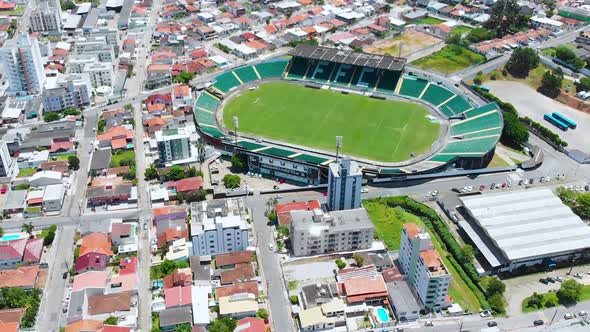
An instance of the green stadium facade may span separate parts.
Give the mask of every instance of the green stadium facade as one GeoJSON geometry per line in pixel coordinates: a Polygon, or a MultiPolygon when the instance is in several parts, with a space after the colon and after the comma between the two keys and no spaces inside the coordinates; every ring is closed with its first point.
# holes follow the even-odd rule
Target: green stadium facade
{"type": "Polygon", "coordinates": [[[291,50],[289,58],[280,58],[229,70],[215,77],[213,84],[198,93],[194,109],[195,121],[200,132],[217,148],[229,155],[237,150],[247,155],[249,171],[268,177],[298,183],[317,185],[327,182],[327,166],[334,161],[334,156],[328,153],[324,154],[304,150],[284,144],[279,145],[263,142],[254,138],[238,137],[218,124],[215,114],[223,99],[230,97],[232,93],[265,81],[278,80],[304,81],[307,86],[321,87],[328,86],[333,89],[359,91],[371,96],[381,98],[389,96],[412,100],[425,104],[436,110],[441,118],[450,120],[447,143],[423,158],[396,164],[360,161],[365,175],[369,177],[402,177],[412,174],[437,173],[449,168],[475,169],[485,167],[493,157],[495,148],[503,129],[503,121],[500,109],[495,103],[480,106],[474,105],[460,94],[440,84],[413,75],[404,75],[405,59],[302,44],[291,50]]]}

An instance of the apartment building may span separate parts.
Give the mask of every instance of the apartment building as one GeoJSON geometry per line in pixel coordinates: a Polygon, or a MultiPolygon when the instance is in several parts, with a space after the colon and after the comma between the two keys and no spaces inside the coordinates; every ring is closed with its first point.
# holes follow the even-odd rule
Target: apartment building
{"type": "Polygon", "coordinates": [[[13,175],[15,168],[15,159],[12,158],[9,152],[6,142],[0,140],[0,178],[9,177],[13,175]]]}
{"type": "Polygon", "coordinates": [[[429,234],[415,224],[409,223],[404,225],[402,233],[399,260],[402,270],[417,297],[422,308],[428,310],[432,311],[444,309],[450,305],[448,298],[448,290],[451,279],[451,275],[444,264],[440,255],[433,245],[429,234]]]}
{"type": "Polygon", "coordinates": [[[60,18],[59,9],[51,6],[48,1],[41,1],[37,7],[33,9],[30,15],[29,19],[31,31],[36,32],[59,32],[61,29],[61,22],[60,18]]]}
{"type": "Polygon", "coordinates": [[[71,74],[65,75],[59,74],[54,77],[48,77],[45,86],[42,96],[43,106],[45,111],[62,111],[67,108],[79,108],[91,103],[91,98],[92,84],[89,76],[86,72],[79,74],[71,74]]]}
{"type": "Polygon", "coordinates": [[[330,210],[337,210],[358,209],[361,205],[361,197],[362,175],[361,169],[356,162],[344,157],[340,162],[329,164],[328,191],[328,206],[330,210]]]}
{"type": "Polygon", "coordinates": [[[165,129],[155,132],[155,137],[157,142],[159,153],[159,164],[169,164],[181,160],[191,158],[190,136],[182,127],[177,129],[165,129]]]}
{"type": "Polygon", "coordinates": [[[290,235],[292,243],[293,252],[295,256],[303,256],[323,254],[327,253],[349,251],[371,248],[374,232],[374,226],[364,208],[341,211],[324,212],[320,209],[309,210],[299,210],[291,211],[290,235]]]}
{"type": "Polygon", "coordinates": [[[0,61],[2,64],[4,73],[8,80],[8,85],[7,93],[21,96],[41,94],[45,78],[45,74],[39,46],[37,39],[31,36],[27,33],[21,33],[15,38],[8,40],[0,50],[0,61]]]}
{"type": "Polygon", "coordinates": [[[90,64],[86,64],[83,69],[83,72],[89,75],[92,86],[95,88],[102,86],[112,86],[114,78],[113,68],[111,63],[94,63],[90,64]]]}
{"type": "Polygon", "coordinates": [[[196,202],[191,204],[191,233],[193,248],[193,255],[201,256],[206,255],[213,255],[231,252],[247,250],[249,244],[248,225],[249,215],[244,203],[243,199],[227,199],[225,200],[219,200],[196,202]]]}
{"type": "Polygon", "coordinates": [[[113,44],[109,44],[105,36],[93,36],[89,37],[85,37],[79,38],[76,42],[74,47],[74,51],[76,55],[85,57],[88,56],[96,57],[99,62],[107,62],[112,63],[115,59],[115,48],[113,44]]]}

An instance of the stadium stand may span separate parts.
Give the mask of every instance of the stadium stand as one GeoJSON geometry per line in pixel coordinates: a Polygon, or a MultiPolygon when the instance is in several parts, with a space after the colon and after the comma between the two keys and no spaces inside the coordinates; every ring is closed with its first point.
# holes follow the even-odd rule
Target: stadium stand
{"type": "Polygon", "coordinates": [[[484,154],[493,149],[498,140],[498,135],[493,135],[489,136],[486,136],[458,141],[449,142],[445,148],[441,152],[441,154],[455,154],[462,155],[460,154],[471,155],[479,155],[484,154]]]}
{"type": "Polygon", "coordinates": [[[353,75],[357,67],[355,66],[350,65],[346,64],[340,64],[337,69],[334,78],[332,78],[332,83],[334,84],[341,85],[345,85],[347,86],[351,81],[353,75]]]}
{"type": "Polygon", "coordinates": [[[332,74],[332,72],[335,68],[336,67],[336,63],[324,61],[320,61],[314,69],[314,71],[310,79],[317,81],[321,83],[326,83],[329,79],[332,74]]]}
{"type": "Polygon", "coordinates": [[[219,103],[218,99],[206,92],[202,92],[197,99],[195,104],[196,108],[202,108],[206,110],[213,111],[215,111],[219,103]]]}
{"type": "Polygon", "coordinates": [[[427,86],[428,87],[421,97],[421,99],[435,106],[437,106],[447,101],[451,98],[455,96],[455,94],[447,89],[433,83],[427,86]]]}
{"type": "Polygon", "coordinates": [[[390,71],[383,73],[383,74],[380,78],[377,86],[377,90],[380,92],[391,94],[395,92],[394,91],[401,75],[400,73],[391,71],[390,71]]]}
{"type": "Polygon", "coordinates": [[[257,64],[254,67],[262,79],[271,78],[276,78],[282,76],[289,62],[289,59],[276,59],[278,60],[273,60],[257,64]]]}
{"type": "Polygon", "coordinates": [[[310,64],[306,59],[305,59],[296,58],[292,59],[291,64],[288,71],[287,78],[298,79],[303,79],[307,71],[310,64]]]}
{"type": "Polygon", "coordinates": [[[245,66],[247,67],[242,67],[235,70],[234,71],[235,74],[239,77],[242,82],[242,83],[246,83],[260,79],[254,70],[254,66],[245,66]]]}
{"type": "Polygon", "coordinates": [[[226,72],[220,75],[219,75],[215,78],[216,82],[216,83],[212,86],[218,90],[222,91],[224,93],[235,87],[240,85],[241,83],[239,81],[232,72],[226,72]]]}
{"type": "Polygon", "coordinates": [[[472,107],[463,97],[459,95],[455,95],[455,97],[449,100],[445,103],[439,106],[440,111],[444,114],[450,117],[459,114],[472,108],[472,107]]]}
{"type": "Polygon", "coordinates": [[[428,81],[413,77],[407,76],[403,79],[399,94],[401,95],[414,98],[419,98],[422,94],[424,90],[428,83],[428,81]]]}
{"type": "Polygon", "coordinates": [[[495,110],[492,110],[485,113],[474,116],[453,124],[450,126],[451,135],[459,135],[477,131],[484,129],[494,128],[502,126],[502,120],[499,111],[495,110]]]}

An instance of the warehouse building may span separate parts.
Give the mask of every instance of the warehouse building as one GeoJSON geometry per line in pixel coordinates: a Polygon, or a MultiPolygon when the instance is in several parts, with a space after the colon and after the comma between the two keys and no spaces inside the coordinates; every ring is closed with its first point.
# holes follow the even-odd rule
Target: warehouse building
{"type": "Polygon", "coordinates": [[[458,222],[460,226],[483,255],[487,264],[484,269],[492,273],[511,272],[516,269],[538,265],[547,268],[554,268],[559,261],[570,261],[580,256],[584,250],[590,248],[590,228],[561,201],[550,189],[538,189],[465,197],[461,198],[463,206],[462,213],[466,219],[458,222]]]}

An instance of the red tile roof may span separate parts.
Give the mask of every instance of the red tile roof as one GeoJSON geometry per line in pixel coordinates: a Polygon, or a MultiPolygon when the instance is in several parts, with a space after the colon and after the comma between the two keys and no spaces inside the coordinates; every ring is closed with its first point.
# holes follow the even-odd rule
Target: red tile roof
{"type": "Polygon", "coordinates": [[[70,141],[66,141],[68,142],[56,142],[52,143],[51,147],[49,150],[50,153],[61,151],[69,151],[73,149],[74,145],[74,143],[70,141]]]}
{"type": "Polygon", "coordinates": [[[203,187],[203,182],[202,177],[199,176],[195,177],[187,178],[177,181],[176,181],[175,185],[177,192],[183,192],[194,191],[199,189],[203,187]]]}
{"type": "Polygon", "coordinates": [[[147,127],[162,127],[168,125],[168,122],[164,119],[160,117],[153,117],[146,122],[147,127]]]}
{"type": "Polygon", "coordinates": [[[259,290],[257,282],[249,282],[239,283],[228,286],[224,286],[216,288],[215,292],[217,299],[224,297],[235,295],[235,294],[246,293],[255,295],[258,299],[259,294],[259,290]]]}
{"type": "Polygon", "coordinates": [[[18,308],[14,309],[6,309],[0,310],[0,322],[7,323],[20,323],[22,318],[24,315],[26,309],[24,308],[18,308]]]}
{"type": "Polygon", "coordinates": [[[386,283],[403,280],[403,276],[400,272],[398,268],[394,267],[386,269],[382,270],[382,275],[386,283]]]}
{"type": "Polygon", "coordinates": [[[176,240],[184,238],[184,239],[188,239],[188,230],[186,229],[178,229],[174,227],[168,229],[161,233],[157,235],[157,242],[158,248],[164,247],[163,246],[167,243],[169,243],[176,240]]]}
{"type": "Polygon", "coordinates": [[[0,260],[22,259],[26,245],[28,239],[19,239],[15,240],[0,242],[0,260]]]}
{"type": "Polygon", "coordinates": [[[173,94],[175,97],[180,96],[190,96],[191,94],[190,87],[187,85],[178,85],[173,88],[173,94]]]}
{"type": "Polygon", "coordinates": [[[43,247],[43,238],[37,238],[35,239],[29,239],[26,244],[23,256],[23,262],[36,263],[40,261],[42,253],[43,247]]]}
{"type": "Polygon", "coordinates": [[[409,237],[409,238],[414,239],[421,231],[419,227],[415,224],[411,223],[407,223],[403,225],[404,228],[409,237]]]}
{"type": "Polygon", "coordinates": [[[37,281],[39,273],[39,265],[33,265],[31,266],[22,266],[14,269],[8,270],[0,270],[0,288],[9,287],[19,287],[30,288],[34,287],[36,281],[37,281]]]}
{"type": "Polygon", "coordinates": [[[117,326],[109,325],[104,325],[102,332],[131,332],[130,327],[117,326]]]}
{"type": "Polygon", "coordinates": [[[80,248],[80,257],[88,253],[99,253],[111,256],[113,254],[111,250],[111,242],[108,235],[103,233],[92,233],[87,235],[82,238],[82,244],[80,248]]]}
{"type": "Polygon", "coordinates": [[[192,272],[190,268],[179,269],[175,270],[172,274],[167,276],[163,278],[164,289],[170,288],[178,286],[188,286],[192,284],[192,272]]]}
{"type": "Polygon", "coordinates": [[[128,236],[131,234],[131,224],[127,223],[113,223],[112,225],[111,234],[113,237],[128,236]]]}
{"type": "Polygon", "coordinates": [[[122,139],[115,139],[111,141],[111,147],[113,150],[118,149],[122,149],[127,148],[128,144],[126,139],[124,138],[120,138],[122,139]]]}
{"type": "Polygon", "coordinates": [[[170,288],[164,290],[165,300],[165,304],[166,308],[176,307],[180,306],[191,305],[192,301],[192,286],[179,286],[170,288]]]}
{"type": "Polygon", "coordinates": [[[11,323],[0,323],[0,332],[18,332],[18,331],[20,324],[15,322],[11,323]]]}
{"type": "Polygon", "coordinates": [[[295,202],[280,204],[275,205],[275,212],[276,210],[278,220],[281,225],[289,225],[291,220],[290,219],[290,211],[308,210],[307,211],[320,208],[322,206],[318,200],[311,200],[306,202],[295,202]]]}
{"type": "Polygon", "coordinates": [[[247,263],[251,262],[252,258],[252,253],[249,251],[240,251],[236,252],[221,254],[216,256],[215,261],[216,267],[219,268],[224,266],[240,264],[241,263],[247,263]]]}
{"type": "Polygon", "coordinates": [[[72,292],[73,292],[89,288],[97,288],[104,289],[106,286],[106,271],[90,271],[74,276],[74,280],[72,288],[72,292]]]}
{"type": "Polygon", "coordinates": [[[119,269],[119,274],[123,275],[128,274],[133,274],[135,273],[137,269],[137,265],[138,261],[137,262],[137,257],[129,257],[125,258],[121,258],[119,265],[120,271],[119,269]]]}
{"type": "Polygon", "coordinates": [[[266,330],[266,325],[264,319],[255,317],[247,317],[237,321],[237,326],[236,331],[245,332],[265,332],[266,330]]]}
{"type": "Polygon", "coordinates": [[[242,282],[254,279],[256,276],[252,262],[244,263],[237,264],[233,269],[227,270],[223,270],[220,275],[222,284],[230,284],[238,282],[242,282]]]}
{"type": "Polygon", "coordinates": [[[372,277],[357,277],[348,279],[338,284],[338,286],[342,294],[346,296],[348,304],[349,303],[365,302],[367,299],[384,298],[388,296],[388,291],[386,285],[382,276],[379,274],[372,277]]]}
{"type": "Polygon", "coordinates": [[[86,319],[88,320],[81,320],[68,324],[65,329],[65,332],[99,332],[103,328],[103,324],[102,321],[98,320],[90,320],[86,319]]]}

